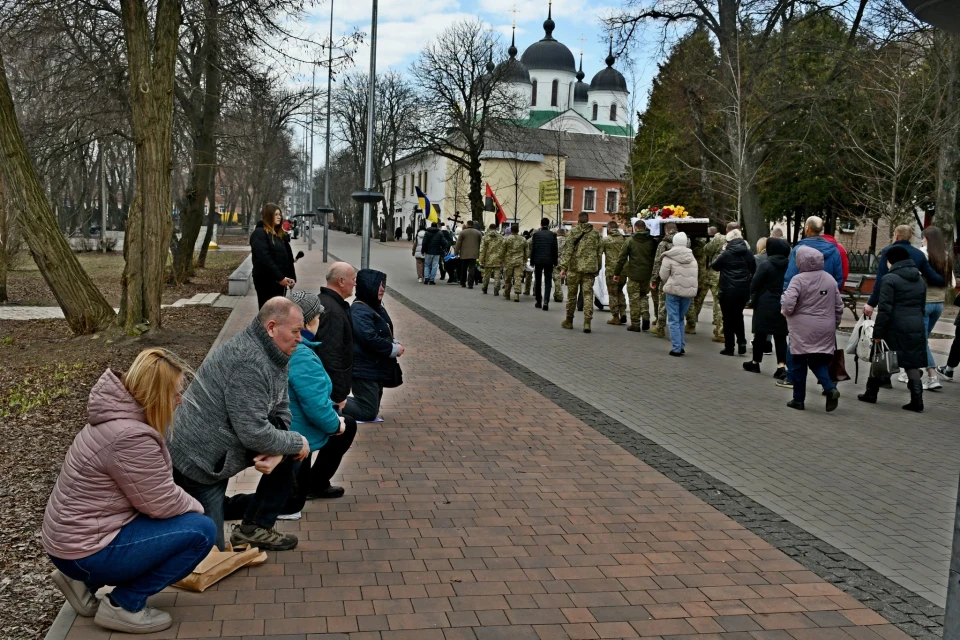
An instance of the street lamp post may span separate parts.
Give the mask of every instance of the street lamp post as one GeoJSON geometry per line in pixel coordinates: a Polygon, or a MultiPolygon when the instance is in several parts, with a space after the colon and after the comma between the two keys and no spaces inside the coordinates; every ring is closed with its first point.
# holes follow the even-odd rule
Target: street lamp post
{"type": "Polygon", "coordinates": [[[330,178],[331,170],[330,163],[331,117],[332,71],[333,27],[333,12],[334,0],[331,0],[328,51],[328,71],[326,105],[325,165],[324,205],[318,208],[318,212],[322,213],[323,220],[322,260],[325,264],[328,260],[328,244],[329,216],[333,209],[330,205],[330,178]]]}
{"type": "Polygon", "coordinates": [[[374,109],[375,105],[377,24],[378,0],[373,0],[372,5],[371,47],[370,55],[369,90],[367,107],[366,150],[364,188],[351,194],[354,200],[363,204],[362,234],[361,243],[361,268],[369,268],[370,258],[370,244],[371,222],[373,204],[382,200],[384,195],[373,190],[374,109]]]}

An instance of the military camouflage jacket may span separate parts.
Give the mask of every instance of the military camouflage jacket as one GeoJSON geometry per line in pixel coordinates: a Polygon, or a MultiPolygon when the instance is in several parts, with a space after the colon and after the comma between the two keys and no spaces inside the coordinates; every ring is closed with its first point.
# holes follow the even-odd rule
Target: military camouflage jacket
{"type": "Polygon", "coordinates": [[[560,269],[574,272],[599,274],[601,259],[600,233],[589,223],[576,225],[568,234],[560,264],[560,269]]]}
{"type": "Polygon", "coordinates": [[[623,247],[626,242],[626,238],[618,231],[609,234],[601,239],[601,251],[604,257],[604,263],[607,275],[613,275],[613,270],[618,260],[623,247]]]}
{"type": "Polygon", "coordinates": [[[659,273],[663,258],[663,253],[670,250],[673,246],[672,240],[676,232],[668,232],[658,246],[656,253],[652,271],[651,282],[657,283],[660,282],[659,273]]]}
{"type": "Polygon", "coordinates": [[[526,263],[528,255],[528,247],[527,240],[519,233],[511,235],[504,240],[504,253],[503,262],[505,266],[518,266],[526,263]]]}
{"type": "Polygon", "coordinates": [[[504,238],[496,229],[485,233],[482,239],[480,253],[478,262],[482,266],[500,267],[503,263],[504,247],[504,238]]]}
{"type": "Polygon", "coordinates": [[[725,234],[718,232],[706,245],[703,251],[706,265],[710,266],[726,245],[726,238],[725,234]]]}

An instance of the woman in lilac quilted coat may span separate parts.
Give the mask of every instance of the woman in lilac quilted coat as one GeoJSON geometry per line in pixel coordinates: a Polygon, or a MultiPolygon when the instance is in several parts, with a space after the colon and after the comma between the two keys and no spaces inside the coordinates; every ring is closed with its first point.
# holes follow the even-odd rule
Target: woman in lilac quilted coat
{"type": "Polygon", "coordinates": [[[149,633],[166,629],[173,623],[170,614],[145,605],[147,598],[187,576],[210,551],[216,540],[215,527],[198,502],[173,482],[171,460],[164,440],[175,410],[179,404],[187,367],[172,354],[159,348],[142,351],[124,375],[106,370],[91,391],[88,404],[88,424],[80,431],[69,449],[45,511],[41,542],[56,568],[51,577],[76,612],[104,628],[129,633],[149,633]],[[99,602],[96,592],[109,584],[116,588],[99,602]]]}

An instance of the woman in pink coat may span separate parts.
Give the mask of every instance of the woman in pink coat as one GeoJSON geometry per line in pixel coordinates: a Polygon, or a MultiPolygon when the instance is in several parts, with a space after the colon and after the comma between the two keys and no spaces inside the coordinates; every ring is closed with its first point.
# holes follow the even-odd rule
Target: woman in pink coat
{"type": "Polygon", "coordinates": [[[829,365],[836,349],[836,330],[839,325],[843,309],[842,299],[833,276],[824,271],[824,256],[819,250],[803,245],[797,247],[794,257],[799,273],[791,279],[782,299],[782,313],[787,319],[792,359],[790,378],[793,383],[793,398],[786,406],[803,411],[804,407],[807,370],[812,370],[826,393],[826,411],[830,412],[837,408],[840,394],[829,375],[829,365]]]}
{"type": "Polygon", "coordinates": [[[173,483],[171,461],[164,439],[180,399],[187,367],[163,349],[149,349],[140,353],[122,377],[110,370],[104,372],[89,395],[88,422],[71,445],[46,508],[42,529],[42,543],[56,568],[51,577],[78,615],[92,617],[100,627],[130,633],[149,633],[166,629],[173,623],[170,615],[145,604],[149,597],[187,576],[210,551],[216,540],[215,527],[198,502],[173,483]],[[96,592],[109,584],[116,588],[99,602],[96,592]]]}

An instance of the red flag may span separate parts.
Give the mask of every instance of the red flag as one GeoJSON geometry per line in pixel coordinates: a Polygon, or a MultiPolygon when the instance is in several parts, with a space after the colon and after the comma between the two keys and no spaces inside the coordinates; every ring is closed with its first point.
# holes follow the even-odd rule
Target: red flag
{"type": "Polygon", "coordinates": [[[500,225],[507,223],[507,217],[503,210],[490,185],[487,182],[486,187],[486,197],[492,199],[496,207],[495,219],[497,224],[500,225]]]}

